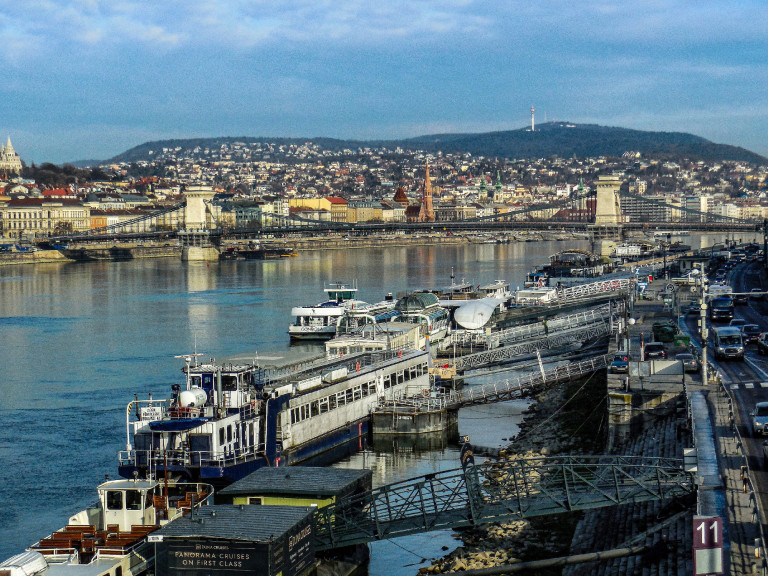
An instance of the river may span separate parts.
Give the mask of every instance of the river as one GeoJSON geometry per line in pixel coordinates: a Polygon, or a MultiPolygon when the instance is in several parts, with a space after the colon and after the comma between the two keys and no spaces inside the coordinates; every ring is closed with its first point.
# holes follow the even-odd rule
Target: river
{"type": "MultiPolygon", "coordinates": [[[[182,382],[182,361],[173,356],[196,351],[219,358],[247,355],[263,360],[283,357],[291,351],[287,333],[291,306],[321,302],[323,284],[332,281],[357,281],[359,298],[371,302],[414,289],[449,285],[452,269],[457,279],[480,284],[502,279],[521,286],[526,272],[556,252],[568,248],[589,248],[585,241],[504,244],[479,244],[302,252],[298,257],[271,261],[234,261],[210,263],[185,263],[171,258],[117,262],[67,263],[0,267],[0,343],[4,367],[0,402],[0,486],[0,560],[10,556],[64,524],[69,516],[95,500],[95,486],[107,476],[116,478],[117,452],[125,445],[125,407],[135,394],[167,397],[170,384],[182,382]]],[[[458,465],[458,452],[453,444],[422,451],[401,447],[371,448],[336,465],[370,467],[377,485],[458,465]]],[[[370,572],[374,576],[396,573],[413,574],[417,569],[407,565],[442,554],[441,547],[456,545],[449,532],[438,535],[374,544],[370,572]]],[[[516,433],[523,402],[513,402],[461,410],[459,432],[486,446],[499,446],[516,433]]]]}

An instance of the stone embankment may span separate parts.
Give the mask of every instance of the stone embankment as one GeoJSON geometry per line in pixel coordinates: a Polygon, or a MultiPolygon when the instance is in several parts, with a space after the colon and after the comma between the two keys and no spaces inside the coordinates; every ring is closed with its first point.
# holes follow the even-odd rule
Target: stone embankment
{"type": "MultiPolygon", "coordinates": [[[[541,392],[535,396],[517,435],[507,449],[498,453],[499,461],[562,454],[583,454],[600,450],[605,406],[604,402],[606,381],[604,375],[594,375],[590,378],[541,392]]],[[[444,573],[493,567],[517,562],[564,556],[569,553],[571,541],[578,517],[574,513],[509,522],[464,530],[456,534],[463,544],[445,557],[437,560],[430,566],[419,569],[422,575],[444,573]]],[[[540,569],[536,574],[560,574],[559,570],[552,572],[540,569]]],[[[482,453],[484,448],[479,447],[477,452],[482,453]]]]}
{"type": "MultiPolygon", "coordinates": [[[[536,570],[536,574],[565,574],[569,576],[638,574],[660,576],[692,573],[689,531],[692,514],[666,502],[647,502],[639,504],[605,508],[583,513],[566,514],[511,522],[457,532],[463,544],[445,557],[420,570],[422,575],[465,571],[621,548],[645,546],[645,552],[599,562],[536,570]]],[[[573,383],[567,388],[557,388],[539,394],[529,410],[518,435],[508,449],[498,452],[498,458],[508,460],[542,455],[604,453],[606,376],[595,375],[591,380],[573,383]]],[[[646,427],[646,431],[635,435],[626,443],[615,448],[617,454],[682,458],[682,446],[688,438],[683,398],[678,413],[658,417],[646,427]]]]}

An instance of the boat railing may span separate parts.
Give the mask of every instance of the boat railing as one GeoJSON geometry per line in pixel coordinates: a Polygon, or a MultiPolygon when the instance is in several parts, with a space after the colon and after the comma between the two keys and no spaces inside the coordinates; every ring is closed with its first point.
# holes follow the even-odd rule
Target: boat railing
{"type": "Polygon", "coordinates": [[[234,450],[214,452],[208,451],[163,450],[123,450],[118,453],[119,465],[139,465],[154,468],[174,467],[181,466],[187,467],[208,466],[229,466],[258,458],[265,450],[264,444],[260,444],[254,447],[240,448],[234,450]]]}

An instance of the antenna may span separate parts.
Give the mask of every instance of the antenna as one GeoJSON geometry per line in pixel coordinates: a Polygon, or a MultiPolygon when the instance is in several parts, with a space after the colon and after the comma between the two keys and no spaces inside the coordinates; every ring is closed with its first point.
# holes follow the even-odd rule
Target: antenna
{"type": "Polygon", "coordinates": [[[534,132],[535,130],[535,109],[532,105],[531,110],[531,132],[534,132]]]}

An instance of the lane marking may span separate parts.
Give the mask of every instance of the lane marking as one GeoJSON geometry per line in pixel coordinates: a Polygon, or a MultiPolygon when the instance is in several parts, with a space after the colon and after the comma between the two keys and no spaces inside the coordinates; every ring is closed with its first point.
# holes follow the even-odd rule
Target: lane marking
{"type": "Polygon", "coordinates": [[[730,386],[730,390],[737,390],[739,389],[739,385],[737,384],[731,384],[730,386]]]}
{"type": "Polygon", "coordinates": [[[753,389],[755,385],[753,384],[755,383],[745,383],[745,388],[749,389],[753,389]]]}

